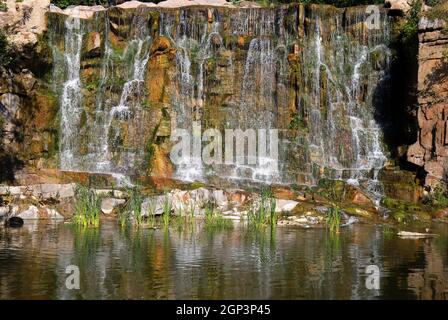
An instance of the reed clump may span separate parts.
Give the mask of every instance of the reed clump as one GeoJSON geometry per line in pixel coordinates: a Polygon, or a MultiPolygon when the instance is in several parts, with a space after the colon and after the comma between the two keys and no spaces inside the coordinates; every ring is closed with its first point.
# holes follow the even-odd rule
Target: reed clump
{"type": "Polygon", "coordinates": [[[260,201],[255,205],[250,208],[247,215],[247,221],[249,226],[260,227],[270,225],[272,226],[277,224],[278,216],[276,212],[276,201],[270,188],[263,188],[260,194],[260,201]]]}
{"type": "Polygon", "coordinates": [[[75,212],[73,220],[78,225],[86,227],[88,226],[97,227],[99,226],[100,214],[100,198],[96,195],[94,191],[82,185],[78,185],[76,189],[76,195],[75,212]]]}

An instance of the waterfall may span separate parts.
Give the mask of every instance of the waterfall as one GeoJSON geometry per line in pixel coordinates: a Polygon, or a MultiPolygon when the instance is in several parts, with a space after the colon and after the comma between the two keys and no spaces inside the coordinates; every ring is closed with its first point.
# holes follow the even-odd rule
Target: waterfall
{"type": "Polygon", "coordinates": [[[83,34],[82,33],[80,19],[75,17],[70,17],[65,20],[66,33],[65,31],[65,63],[67,79],[63,85],[63,90],[61,96],[61,141],[60,164],[61,168],[65,170],[69,170],[76,166],[76,160],[74,155],[78,137],[76,134],[78,128],[82,110],[81,104],[82,96],[80,89],[81,88],[80,79],[80,63],[83,34]]]}
{"type": "MultiPolygon", "coordinates": [[[[65,57],[56,61],[55,68],[67,70],[60,82],[61,130],[61,169],[69,170],[112,173],[117,176],[146,175],[147,144],[158,144],[158,149],[168,154],[169,143],[155,131],[162,120],[161,114],[169,114],[169,127],[165,124],[164,130],[184,129],[193,134],[195,123],[201,126],[195,134],[198,138],[205,129],[213,128],[224,134],[226,129],[278,130],[278,160],[269,151],[257,157],[256,163],[204,164],[199,153],[192,152],[174,166],[174,178],[187,181],[207,181],[214,178],[251,183],[315,183],[321,178],[343,179],[353,184],[364,185],[375,199],[383,192],[376,176],[388,159],[382,140],[382,130],[376,119],[376,107],[378,93],[379,83],[388,77],[391,53],[389,47],[389,21],[385,11],[381,11],[381,29],[371,31],[363,24],[366,17],[364,8],[337,9],[329,6],[303,5],[294,4],[272,8],[245,8],[235,9],[191,7],[173,10],[143,7],[133,10],[111,9],[99,14],[94,20],[65,17],[62,38],[53,40],[54,51],[65,57]],[[148,102],[151,91],[148,73],[163,63],[164,77],[160,78],[163,95],[163,100],[148,102]],[[93,32],[101,34],[100,54],[92,57],[83,53],[93,32]],[[157,37],[165,37],[173,50],[152,55],[151,46],[157,37]]],[[[206,143],[191,139],[198,147],[206,143]]]]}

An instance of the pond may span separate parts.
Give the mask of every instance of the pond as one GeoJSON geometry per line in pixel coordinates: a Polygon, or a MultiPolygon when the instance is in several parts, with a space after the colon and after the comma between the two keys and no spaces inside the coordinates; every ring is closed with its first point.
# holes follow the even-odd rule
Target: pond
{"type": "Polygon", "coordinates": [[[304,229],[288,227],[249,229],[236,222],[232,229],[207,228],[200,221],[167,229],[132,228],[120,228],[116,221],[103,221],[98,229],[82,229],[66,223],[36,221],[26,223],[22,229],[0,229],[0,299],[394,299],[448,299],[448,224],[434,224],[430,231],[439,236],[426,239],[400,239],[395,230],[379,225],[356,224],[342,229],[340,235],[332,235],[325,229],[304,229]],[[380,289],[367,289],[366,282],[369,276],[365,268],[370,265],[377,265],[380,271],[380,289]],[[79,267],[80,288],[71,290],[66,287],[67,268],[70,264],[79,267]]]}

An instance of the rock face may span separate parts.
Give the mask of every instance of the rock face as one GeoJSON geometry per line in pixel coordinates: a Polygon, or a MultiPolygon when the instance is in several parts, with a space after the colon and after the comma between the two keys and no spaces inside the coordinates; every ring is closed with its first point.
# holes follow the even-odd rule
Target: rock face
{"type": "Polygon", "coordinates": [[[391,10],[395,10],[399,11],[403,13],[407,13],[411,7],[412,4],[414,0],[385,0],[385,4],[389,6],[391,10]]]}
{"type": "Polygon", "coordinates": [[[9,9],[5,12],[0,12],[0,29],[8,31],[10,35],[10,39],[20,50],[28,46],[34,46],[38,41],[38,37],[45,31],[47,26],[45,14],[48,10],[50,4],[50,0],[25,0],[21,1],[9,0],[4,1],[9,9]]]}
{"type": "Polygon", "coordinates": [[[25,166],[36,168],[42,167],[43,163],[48,167],[55,167],[58,133],[58,107],[57,100],[49,88],[50,84],[47,77],[51,71],[51,51],[42,37],[47,27],[46,13],[48,9],[49,0],[26,0],[18,2],[11,0],[6,1],[8,8],[7,12],[0,12],[0,27],[5,34],[12,51],[13,62],[11,66],[0,65],[0,168],[0,183],[15,181],[15,174],[25,166]]]}
{"type": "MultiPolygon", "coordinates": [[[[390,56],[388,37],[390,19],[382,9],[380,29],[371,29],[364,23],[367,13],[364,7],[343,9],[325,6],[295,4],[266,8],[229,5],[226,1],[166,1],[154,6],[134,2],[103,10],[78,7],[62,11],[53,8],[48,16],[50,26],[48,36],[54,59],[53,77],[61,113],[59,149],[61,169],[69,171],[111,172],[129,175],[168,177],[186,181],[220,179],[217,183],[231,179],[238,182],[287,183],[312,184],[324,176],[339,179],[347,179],[353,176],[369,179],[372,169],[382,167],[387,157],[381,142],[381,130],[376,120],[374,103],[384,103],[382,95],[387,89],[387,73],[390,56]],[[274,154],[276,148],[267,141],[266,155],[259,155],[258,163],[249,165],[239,163],[221,164],[223,159],[202,165],[197,163],[201,155],[182,154],[182,163],[171,163],[170,152],[175,142],[170,140],[176,128],[191,132],[195,122],[201,125],[202,133],[208,129],[217,130],[223,137],[226,129],[252,129],[263,135],[267,129],[278,129],[278,166],[274,154]]],[[[271,139],[269,131],[257,141],[271,139]]]]}
{"type": "Polygon", "coordinates": [[[53,220],[64,219],[64,215],[69,216],[73,215],[73,208],[75,197],[75,184],[42,184],[40,185],[14,186],[0,186],[0,218],[14,216],[27,220],[40,219],[51,219],[53,220]]]}
{"type": "Polygon", "coordinates": [[[441,20],[431,21],[424,17],[420,20],[419,27],[419,55],[418,88],[419,95],[418,99],[419,107],[417,113],[419,132],[417,142],[408,149],[407,160],[423,168],[427,172],[426,185],[434,185],[446,176],[448,168],[448,71],[448,33],[444,32],[445,25],[441,20]]]}

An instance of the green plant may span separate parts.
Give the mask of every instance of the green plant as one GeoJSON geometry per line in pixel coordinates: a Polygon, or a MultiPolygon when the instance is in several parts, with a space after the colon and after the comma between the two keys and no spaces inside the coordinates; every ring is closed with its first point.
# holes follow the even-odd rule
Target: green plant
{"type": "Polygon", "coordinates": [[[120,212],[119,217],[119,221],[121,226],[123,227],[127,224],[132,220],[139,227],[143,222],[142,208],[143,200],[143,196],[141,192],[141,187],[137,186],[128,190],[129,197],[125,205],[124,209],[120,212]]]}
{"type": "Polygon", "coordinates": [[[204,208],[205,216],[205,227],[207,228],[224,229],[230,229],[234,226],[231,220],[225,218],[215,210],[215,203],[211,202],[207,202],[204,208]]]}
{"type": "MultiPolygon", "coordinates": [[[[448,23],[448,2],[444,0],[429,0],[427,4],[432,7],[427,11],[426,10],[425,14],[428,18],[433,20],[438,19],[443,20],[448,23]]],[[[448,31],[448,24],[445,29],[445,31],[448,31]]]]}
{"type": "Polygon", "coordinates": [[[149,202],[148,211],[147,222],[148,226],[154,228],[156,224],[155,218],[156,212],[156,202],[154,201],[149,202]]]}
{"type": "Polygon", "coordinates": [[[429,195],[424,199],[424,203],[428,205],[430,205],[434,207],[448,207],[448,189],[447,185],[443,182],[437,184],[429,195]]]}
{"type": "Polygon", "coordinates": [[[170,218],[172,209],[172,203],[167,195],[165,198],[163,204],[163,209],[162,220],[165,227],[168,227],[170,222],[170,218]]]}
{"type": "MultiPolygon", "coordinates": [[[[0,66],[7,67],[5,68],[10,67],[10,66],[14,61],[14,53],[12,48],[8,41],[8,40],[5,33],[1,30],[0,31],[0,66]]],[[[1,11],[1,6],[0,9],[1,11]]]]}
{"type": "Polygon", "coordinates": [[[277,223],[278,217],[276,213],[276,201],[272,193],[271,189],[267,188],[262,188],[260,196],[260,201],[256,205],[251,207],[248,211],[247,218],[249,225],[257,227],[260,227],[268,225],[276,225],[277,223]]]}
{"type": "Polygon", "coordinates": [[[327,225],[328,229],[329,227],[330,232],[339,233],[341,221],[341,215],[338,208],[336,207],[332,207],[328,210],[326,219],[327,225]]]}
{"type": "Polygon", "coordinates": [[[405,23],[402,28],[401,33],[401,37],[403,42],[405,43],[414,42],[415,37],[417,37],[418,31],[418,25],[420,17],[421,7],[421,1],[417,0],[414,0],[411,5],[411,8],[407,14],[406,18],[407,18],[405,23]]]}
{"type": "Polygon", "coordinates": [[[3,12],[7,12],[8,10],[7,4],[1,0],[0,1],[0,11],[3,12]]]}
{"type": "Polygon", "coordinates": [[[100,200],[93,190],[90,189],[79,184],[76,189],[76,200],[75,207],[74,222],[79,225],[86,227],[87,226],[91,226],[95,227],[99,226],[100,208],[100,200]]]}

